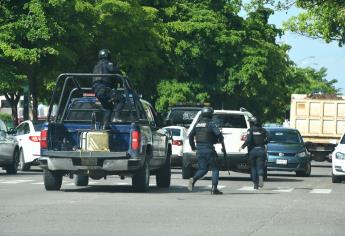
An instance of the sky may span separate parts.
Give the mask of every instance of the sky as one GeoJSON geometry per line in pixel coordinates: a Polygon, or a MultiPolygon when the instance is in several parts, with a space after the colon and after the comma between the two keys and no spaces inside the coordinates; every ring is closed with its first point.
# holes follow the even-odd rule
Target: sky
{"type": "MultiPolygon", "coordinates": [[[[286,32],[284,36],[276,40],[292,46],[292,47],[289,53],[290,58],[300,67],[311,67],[317,69],[323,67],[327,68],[327,75],[326,79],[329,80],[335,79],[338,81],[334,86],[345,96],[345,46],[339,47],[336,42],[333,42],[328,44],[319,39],[313,39],[290,32],[286,32]]],[[[281,28],[282,23],[292,16],[297,15],[300,10],[295,8],[293,8],[286,11],[277,12],[269,18],[269,23],[274,24],[281,28]]]]}

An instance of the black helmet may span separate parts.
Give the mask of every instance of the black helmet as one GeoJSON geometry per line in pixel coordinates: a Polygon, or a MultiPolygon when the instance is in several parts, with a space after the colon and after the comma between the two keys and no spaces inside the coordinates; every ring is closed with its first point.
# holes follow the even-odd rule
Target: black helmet
{"type": "Polygon", "coordinates": [[[203,117],[212,118],[213,113],[214,111],[212,107],[205,107],[203,108],[202,108],[201,112],[201,116],[203,117]]]}
{"type": "Polygon", "coordinates": [[[260,121],[257,119],[259,118],[253,117],[250,118],[250,123],[251,123],[256,126],[259,126],[260,125],[260,121]]]}
{"type": "Polygon", "coordinates": [[[98,58],[101,59],[106,59],[111,60],[111,54],[110,50],[106,49],[101,49],[98,54],[98,58]]]}

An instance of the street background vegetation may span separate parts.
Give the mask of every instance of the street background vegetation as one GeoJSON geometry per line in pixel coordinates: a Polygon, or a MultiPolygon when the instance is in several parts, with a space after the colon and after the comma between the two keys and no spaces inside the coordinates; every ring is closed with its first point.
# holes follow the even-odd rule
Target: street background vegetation
{"type": "Polygon", "coordinates": [[[294,1],[254,0],[250,1],[232,0],[40,0],[1,0],[0,9],[0,94],[4,94],[13,108],[12,119],[16,119],[17,113],[16,108],[25,83],[28,83],[33,106],[33,118],[37,119],[37,106],[39,101],[48,104],[58,74],[69,72],[81,72],[90,73],[97,60],[98,49],[107,48],[111,50],[113,59],[134,84],[137,90],[146,99],[153,103],[158,111],[164,113],[172,105],[179,103],[209,102],[216,109],[237,109],[244,107],[263,120],[273,122],[281,122],[289,111],[290,97],[291,93],[310,93],[316,89],[335,94],[339,91],[334,86],[335,80],[329,81],[325,80],[327,69],[299,68],[288,56],[290,46],[276,41],[288,30],[315,38],[323,38],[326,42],[337,41],[340,47],[345,43],[345,4],[343,0],[300,0],[294,1]],[[293,4],[305,10],[298,16],[291,18],[281,29],[267,22],[269,18],[276,10],[288,10],[293,4]]]}

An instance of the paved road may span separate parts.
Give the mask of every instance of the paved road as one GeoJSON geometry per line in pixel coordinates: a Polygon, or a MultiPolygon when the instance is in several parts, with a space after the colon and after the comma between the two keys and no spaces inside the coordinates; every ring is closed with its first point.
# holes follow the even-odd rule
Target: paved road
{"type": "Polygon", "coordinates": [[[21,172],[17,175],[13,176],[6,175],[4,171],[0,171],[0,235],[154,235],[192,235],[345,235],[345,203],[345,184],[331,184],[331,169],[329,163],[317,163],[313,163],[312,176],[308,178],[296,177],[293,173],[277,172],[269,172],[269,178],[262,190],[254,191],[247,175],[231,172],[230,177],[226,171],[221,173],[220,187],[225,194],[218,196],[210,195],[210,176],[199,181],[193,193],[188,192],[186,188],[187,181],[181,179],[181,172],[178,168],[173,170],[172,185],[170,189],[159,189],[155,187],[155,178],[151,177],[150,193],[133,193],[130,186],[131,178],[123,180],[115,176],[105,180],[91,181],[88,187],[75,187],[72,180],[65,177],[61,192],[48,192],[44,190],[41,173],[38,169],[26,172],[21,172]]]}

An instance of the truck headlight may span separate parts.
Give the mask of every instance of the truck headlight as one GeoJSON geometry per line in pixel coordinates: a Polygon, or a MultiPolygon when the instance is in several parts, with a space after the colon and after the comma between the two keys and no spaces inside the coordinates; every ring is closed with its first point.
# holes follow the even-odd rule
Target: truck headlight
{"type": "Polygon", "coordinates": [[[337,160],[338,159],[341,160],[345,160],[345,154],[340,152],[337,152],[335,156],[337,160]]]}
{"type": "Polygon", "coordinates": [[[306,152],[304,151],[300,152],[295,155],[298,157],[306,157],[306,152]]]}

